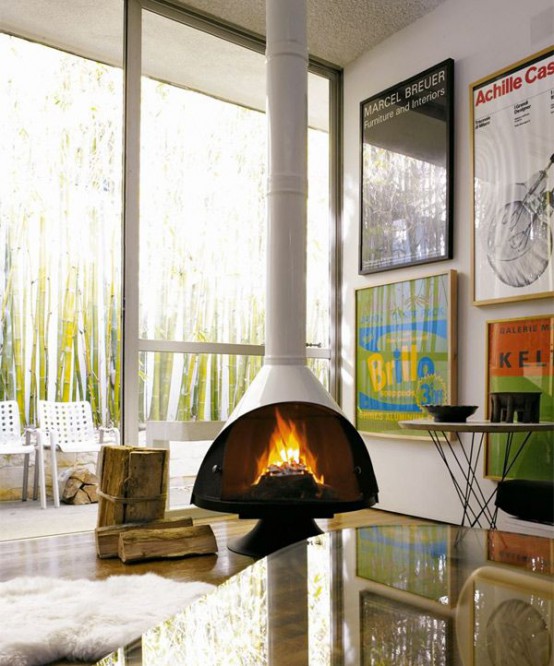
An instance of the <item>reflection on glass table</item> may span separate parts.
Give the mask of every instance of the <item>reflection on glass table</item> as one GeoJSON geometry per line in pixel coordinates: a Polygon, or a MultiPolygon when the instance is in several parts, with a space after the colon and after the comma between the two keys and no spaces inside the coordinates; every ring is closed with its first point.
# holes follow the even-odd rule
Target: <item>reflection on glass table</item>
{"type": "Polygon", "coordinates": [[[490,666],[509,664],[550,665],[554,614],[553,602],[554,540],[445,525],[374,526],[344,530],[316,536],[273,553],[255,563],[179,613],[145,633],[141,639],[98,662],[102,666],[211,666],[233,664],[260,666],[322,666],[380,664],[490,666]],[[533,633],[513,629],[520,619],[533,625],[533,633]],[[524,654],[532,655],[534,662],[521,661],[524,654]],[[517,605],[505,605],[510,598],[518,599],[517,605]],[[502,652],[495,648],[502,641],[502,652]]]}

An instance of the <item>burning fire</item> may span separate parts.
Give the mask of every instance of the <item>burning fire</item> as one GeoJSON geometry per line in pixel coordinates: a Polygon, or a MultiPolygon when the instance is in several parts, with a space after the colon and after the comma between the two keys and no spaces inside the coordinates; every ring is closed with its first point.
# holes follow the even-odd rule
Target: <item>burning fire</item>
{"type": "Polygon", "coordinates": [[[256,484],[265,476],[312,475],[318,483],[324,484],[324,477],[316,474],[317,465],[315,456],[310,452],[307,442],[304,425],[298,428],[292,420],[285,419],[276,407],[276,426],[270,438],[269,445],[258,461],[258,466],[256,484]]]}

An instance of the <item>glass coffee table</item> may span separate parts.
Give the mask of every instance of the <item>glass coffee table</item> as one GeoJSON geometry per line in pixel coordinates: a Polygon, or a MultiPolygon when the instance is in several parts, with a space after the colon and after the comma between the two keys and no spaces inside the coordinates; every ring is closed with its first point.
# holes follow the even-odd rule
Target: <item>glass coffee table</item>
{"type": "Polygon", "coordinates": [[[226,666],[231,664],[259,666],[329,666],[355,664],[411,665],[532,664],[538,666],[551,664],[554,614],[554,541],[548,538],[436,524],[417,525],[371,526],[328,533],[294,544],[256,562],[174,616],[145,633],[141,638],[97,663],[102,666],[226,666]]]}

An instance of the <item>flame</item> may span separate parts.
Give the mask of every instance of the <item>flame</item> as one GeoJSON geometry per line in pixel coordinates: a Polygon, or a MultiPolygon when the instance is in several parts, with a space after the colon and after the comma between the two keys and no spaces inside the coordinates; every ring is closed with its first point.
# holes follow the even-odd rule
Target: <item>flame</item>
{"type": "Polygon", "coordinates": [[[288,474],[305,472],[312,474],[318,483],[324,484],[324,475],[318,476],[316,458],[311,452],[308,446],[304,423],[299,427],[291,420],[284,419],[278,408],[275,408],[276,425],[270,437],[269,445],[257,462],[257,477],[255,484],[259,482],[262,476],[266,474],[288,474]]]}

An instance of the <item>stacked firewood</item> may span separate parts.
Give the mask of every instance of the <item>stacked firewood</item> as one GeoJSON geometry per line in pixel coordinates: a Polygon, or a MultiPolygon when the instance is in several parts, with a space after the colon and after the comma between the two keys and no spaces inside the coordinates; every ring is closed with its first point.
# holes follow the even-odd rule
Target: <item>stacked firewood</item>
{"type": "Polygon", "coordinates": [[[84,505],[98,502],[97,488],[98,484],[98,480],[96,475],[84,466],[79,466],[70,470],[69,475],[63,487],[60,499],[64,504],[79,505],[84,505]]]}
{"type": "Polygon", "coordinates": [[[173,558],[214,553],[218,550],[215,537],[209,525],[194,526],[191,518],[169,519],[165,517],[168,477],[168,450],[164,449],[123,446],[103,446],[99,455],[100,482],[98,491],[99,501],[98,520],[95,532],[98,558],[118,557],[125,563],[157,558],[173,558]]]}

